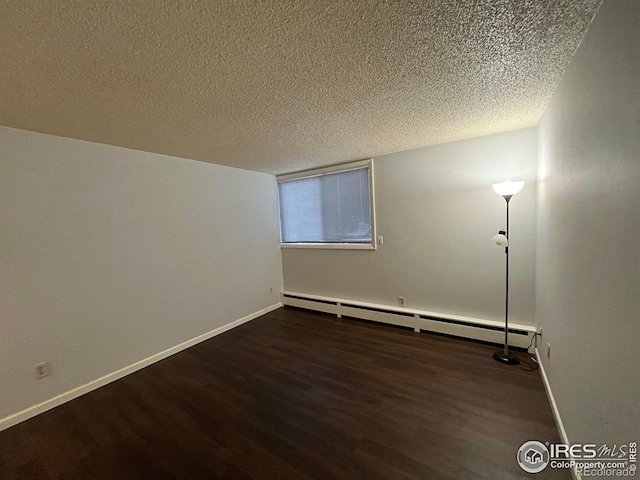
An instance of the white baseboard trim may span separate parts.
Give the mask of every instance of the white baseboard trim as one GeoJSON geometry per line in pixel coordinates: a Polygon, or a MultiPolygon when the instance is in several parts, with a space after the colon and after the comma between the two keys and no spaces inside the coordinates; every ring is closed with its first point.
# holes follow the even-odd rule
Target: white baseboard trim
{"type": "MultiPolygon", "coordinates": [[[[286,305],[333,314],[340,318],[344,316],[362,319],[414,329],[415,332],[425,331],[501,344],[504,340],[504,322],[400,307],[296,292],[284,291],[281,297],[281,302],[286,305]]],[[[509,328],[509,345],[516,347],[524,348],[528,347],[536,331],[534,326],[514,324],[510,323],[509,328]]]]}
{"type": "Polygon", "coordinates": [[[191,339],[158,353],[94,380],[11,415],[0,419],[0,431],[6,429],[92,391],[137,371],[186,349],[268,313],[281,307],[283,303],[279,302],[275,304],[191,339]]]}
{"type": "MultiPolygon", "coordinates": [[[[555,400],[544,366],[541,360],[538,348],[536,346],[535,350],[535,354],[545,389],[552,411],[557,427],[562,443],[570,445],[570,443],[555,400]]],[[[572,475],[575,480],[582,480],[582,476],[573,467],[571,470],[572,475]]]]}

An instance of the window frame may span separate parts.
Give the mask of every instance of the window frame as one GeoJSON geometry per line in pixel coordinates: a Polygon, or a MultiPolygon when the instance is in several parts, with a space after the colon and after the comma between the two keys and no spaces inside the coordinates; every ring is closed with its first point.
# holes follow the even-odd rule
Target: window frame
{"type": "Polygon", "coordinates": [[[280,242],[280,248],[321,249],[341,249],[364,250],[377,250],[377,244],[375,202],[374,173],[374,164],[373,159],[368,159],[359,161],[335,165],[327,167],[307,170],[286,174],[276,176],[278,187],[278,215],[280,242]],[[301,242],[297,243],[282,241],[282,222],[280,204],[279,184],[288,181],[359,169],[368,168],[369,180],[369,194],[371,222],[371,243],[326,243],[322,242],[312,243],[301,242]]]}

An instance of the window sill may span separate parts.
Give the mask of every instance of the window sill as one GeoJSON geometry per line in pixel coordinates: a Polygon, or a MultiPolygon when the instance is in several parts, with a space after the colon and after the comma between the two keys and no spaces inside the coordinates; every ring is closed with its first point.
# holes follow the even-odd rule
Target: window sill
{"type": "Polygon", "coordinates": [[[342,249],[365,250],[376,250],[376,246],[371,244],[351,244],[329,243],[281,243],[280,248],[318,249],[342,249]]]}

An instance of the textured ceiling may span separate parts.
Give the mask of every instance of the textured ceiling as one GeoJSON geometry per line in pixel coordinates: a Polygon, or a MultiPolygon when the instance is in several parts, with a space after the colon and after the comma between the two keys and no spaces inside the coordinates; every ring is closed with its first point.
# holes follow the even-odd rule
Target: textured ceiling
{"type": "Polygon", "coordinates": [[[267,172],[279,173],[356,159],[529,126],[536,125],[601,0],[296,1],[292,0],[174,1],[0,0],[0,124],[7,126],[267,172]]]}

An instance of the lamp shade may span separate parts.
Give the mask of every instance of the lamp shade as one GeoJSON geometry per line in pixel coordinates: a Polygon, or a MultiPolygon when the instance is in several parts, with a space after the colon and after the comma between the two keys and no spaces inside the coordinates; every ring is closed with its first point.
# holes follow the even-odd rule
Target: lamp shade
{"type": "Polygon", "coordinates": [[[492,236],[492,241],[497,245],[501,247],[507,247],[508,245],[508,241],[507,237],[503,234],[498,234],[493,237],[492,236]]]}
{"type": "Polygon", "coordinates": [[[507,181],[500,183],[496,183],[492,185],[493,190],[498,194],[502,196],[509,196],[514,195],[522,190],[524,185],[524,181],[507,181]]]}

